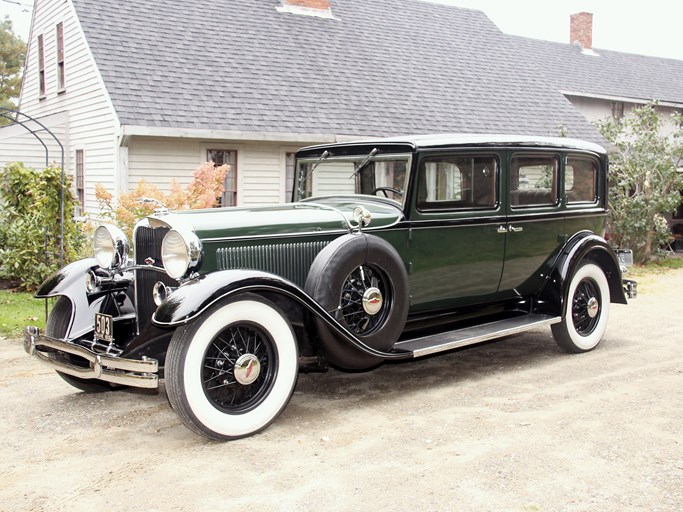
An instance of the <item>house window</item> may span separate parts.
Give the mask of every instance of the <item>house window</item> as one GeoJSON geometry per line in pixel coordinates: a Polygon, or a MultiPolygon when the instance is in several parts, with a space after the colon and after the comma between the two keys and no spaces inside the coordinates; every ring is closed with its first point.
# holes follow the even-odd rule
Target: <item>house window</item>
{"type": "Polygon", "coordinates": [[[224,191],[220,200],[220,206],[237,206],[237,152],[233,150],[209,149],[207,152],[207,160],[217,166],[226,164],[230,166],[224,182],[224,191]]]}
{"type": "Polygon", "coordinates": [[[44,60],[44,44],[43,35],[38,35],[38,63],[39,85],[39,94],[40,98],[45,97],[46,93],[45,67],[44,60]]]}
{"type": "Polygon", "coordinates": [[[294,184],[295,174],[295,153],[286,153],[286,165],[285,188],[285,202],[291,202],[294,184]]]}
{"type": "Polygon", "coordinates": [[[614,101],[616,102],[612,102],[612,115],[613,119],[618,120],[616,121],[621,120],[624,116],[624,103],[619,101],[614,101]]]}
{"type": "Polygon", "coordinates": [[[59,23],[56,27],[57,56],[57,71],[58,91],[61,92],[65,90],[65,75],[64,52],[64,44],[63,23],[59,23]]]}
{"type": "Polygon", "coordinates": [[[85,201],[85,191],[84,168],[84,150],[80,149],[76,151],[76,184],[77,196],[80,203],[82,209],[84,209],[85,201]]]}

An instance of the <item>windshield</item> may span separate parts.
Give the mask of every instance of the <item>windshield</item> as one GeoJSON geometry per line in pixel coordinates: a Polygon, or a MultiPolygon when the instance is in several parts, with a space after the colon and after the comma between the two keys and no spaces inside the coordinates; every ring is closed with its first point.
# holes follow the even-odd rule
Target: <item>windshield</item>
{"type": "Polygon", "coordinates": [[[366,154],[341,157],[326,157],[298,160],[295,187],[297,201],[311,197],[356,194],[371,195],[391,199],[403,204],[410,166],[411,154],[389,155],[366,154]]]}

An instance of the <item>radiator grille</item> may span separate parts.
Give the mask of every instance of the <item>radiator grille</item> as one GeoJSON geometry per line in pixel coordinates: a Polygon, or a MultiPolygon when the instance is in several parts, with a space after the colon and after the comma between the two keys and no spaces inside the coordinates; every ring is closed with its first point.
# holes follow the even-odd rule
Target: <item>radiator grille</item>
{"type": "Polygon", "coordinates": [[[266,245],[222,248],[217,250],[217,260],[219,269],[248,269],[266,271],[283,277],[303,287],[311,265],[315,257],[329,243],[324,241],[313,242],[270,244],[266,245]]]}
{"type": "MultiPolygon", "coordinates": [[[[169,277],[165,273],[152,270],[139,269],[135,271],[136,293],[136,306],[139,332],[146,327],[157,307],[154,303],[152,292],[156,282],[161,281],[170,286],[177,286],[177,281],[169,277]]],[[[154,229],[146,227],[138,227],[135,234],[135,263],[143,266],[147,257],[155,260],[154,266],[162,268],[161,257],[161,245],[164,237],[169,230],[168,228],[160,228],[154,229]]]]}

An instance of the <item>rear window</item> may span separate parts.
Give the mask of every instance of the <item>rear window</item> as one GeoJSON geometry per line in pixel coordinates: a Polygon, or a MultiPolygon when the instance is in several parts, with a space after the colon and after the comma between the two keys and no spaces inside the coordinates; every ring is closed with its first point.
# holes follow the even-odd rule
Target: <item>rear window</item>
{"type": "Polygon", "coordinates": [[[581,203],[592,203],[596,201],[597,197],[597,161],[586,158],[569,157],[565,169],[564,188],[568,204],[581,203]]]}

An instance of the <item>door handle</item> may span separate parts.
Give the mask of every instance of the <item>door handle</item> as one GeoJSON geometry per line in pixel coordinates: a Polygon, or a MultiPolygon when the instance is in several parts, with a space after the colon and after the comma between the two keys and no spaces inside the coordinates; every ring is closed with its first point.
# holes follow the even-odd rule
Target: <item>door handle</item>
{"type": "Polygon", "coordinates": [[[497,233],[502,234],[504,234],[508,232],[508,230],[506,226],[504,225],[499,225],[499,226],[497,229],[497,233]]]}
{"type": "Polygon", "coordinates": [[[523,227],[518,227],[510,226],[509,230],[511,231],[509,232],[521,232],[523,231],[523,227]]]}

